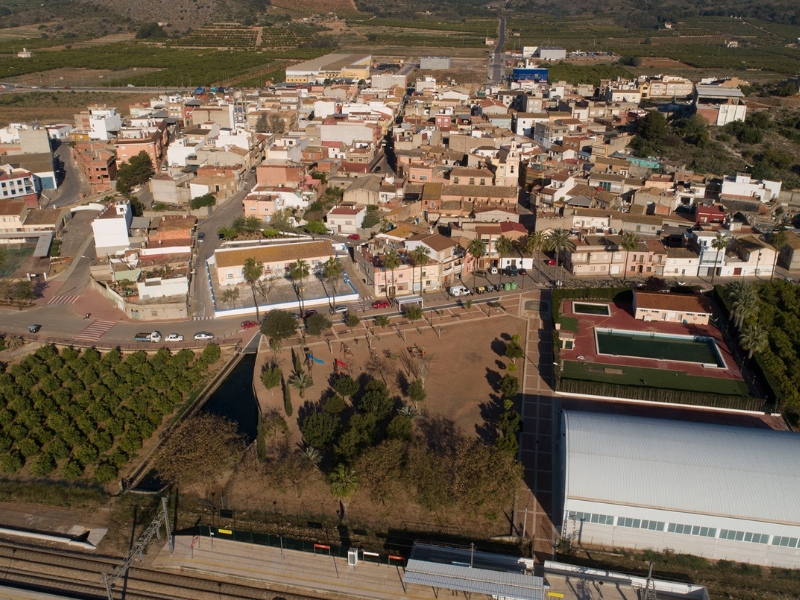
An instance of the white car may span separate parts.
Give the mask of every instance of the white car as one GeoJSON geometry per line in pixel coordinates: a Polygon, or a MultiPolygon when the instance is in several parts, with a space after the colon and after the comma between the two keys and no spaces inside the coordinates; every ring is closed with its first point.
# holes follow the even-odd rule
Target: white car
{"type": "Polygon", "coordinates": [[[166,343],[167,342],[181,342],[184,340],[184,336],[178,334],[172,333],[165,338],[166,343]]]}
{"type": "Polygon", "coordinates": [[[197,332],[194,336],[194,340],[199,341],[203,341],[210,340],[214,338],[213,334],[209,332],[197,332]]]}

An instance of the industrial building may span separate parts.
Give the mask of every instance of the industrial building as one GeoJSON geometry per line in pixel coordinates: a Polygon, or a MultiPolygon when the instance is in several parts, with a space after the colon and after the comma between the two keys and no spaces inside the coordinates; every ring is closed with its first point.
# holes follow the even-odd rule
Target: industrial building
{"type": "Polygon", "coordinates": [[[448,70],[451,66],[451,57],[431,56],[420,58],[420,70],[448,70]]]}
{"type": "Polygon", "coordinates": [[[642,549],[646,548],[768,566],[795,568],[800,564],[800,472],[797,468],[797,457],[800,453],[800,435],[786,431],[564,410],[562,417],[561,470],[563,489],[562,538],[575,545],[642,549]]]}
{"type": "Polygon", "coordinates": [[[294,65],[286,69],[286,83],[321,83],[328,79],[347,79],[356,81],[369,78],[372,59],[372,54],[355,54],[333,53],[294,65]]]}

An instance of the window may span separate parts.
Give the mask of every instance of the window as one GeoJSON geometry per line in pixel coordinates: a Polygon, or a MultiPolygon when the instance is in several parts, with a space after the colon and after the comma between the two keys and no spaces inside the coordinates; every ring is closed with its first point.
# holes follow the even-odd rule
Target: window
{"type": "Polygon", "coordinates": [[[668,532],[689,535],[708,537],[716,537],[717,530],[713,528],[681,524],[669,523],[668,532]]]}
{"type": "Polygon", "coordinates": [[[798,538],[793,538],[777,536],[773,536],[772,544],[778,546],[789,547],[794,548],[798,546],[798,538]]]}
{"type": "Polygon", "coordinates": [[[722,529],[720,533],[720,539],[749,542],[753,543],[768,544],[770,535],[728,530],[722,529]]]}
{"type": "Polygon", "coordinates": [[[226,277],[228,278],[226,279],[233,279],[233,273],[228,272],[226,277]]]}
{"type": "Polygon", "coordinates": [[[571,520],[601,524],[614,525],[614,517],[609,515],[594,514],[579,512],[569,512],[569,519],[571,520]]]}

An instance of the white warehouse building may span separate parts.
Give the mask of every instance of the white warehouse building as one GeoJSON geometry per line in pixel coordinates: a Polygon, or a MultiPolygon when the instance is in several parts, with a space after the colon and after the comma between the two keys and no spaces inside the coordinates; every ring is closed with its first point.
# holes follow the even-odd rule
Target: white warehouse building
{"type": "Polygon", "coordinates": [[[562,415],[561,474],[564,482],[562,536],[576,545],[665,550],[709,558],[788,568],[800,566],[800,471],[797,467],[800,450],[800,436],[793,432],[565,410],[562,415]]]}

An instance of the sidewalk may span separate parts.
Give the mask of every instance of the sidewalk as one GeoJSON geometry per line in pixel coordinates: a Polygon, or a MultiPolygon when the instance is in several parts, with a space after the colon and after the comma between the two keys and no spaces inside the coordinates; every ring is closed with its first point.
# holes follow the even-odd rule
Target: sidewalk
{"type": "Polygon", "coordinates": [[[166,570],[197,571],[214,575],[237,577],[267,583],[266,588],[270,590],[270,583],[309,590],[330,598],[366,598],[378,600],[436,600],[433,589],[413,585],[405,589],[402,583],[403,568],[360,561],[357,567],[348,567],[346,559],[313,554],[215,538],[211,548],[211,540],[206,537],[200,537],[194,549],[191,548],[193,535],[176,535],[174,553],[170,556],[168,544],[164,545],[152,564],[153,569],[166,570]]]}

